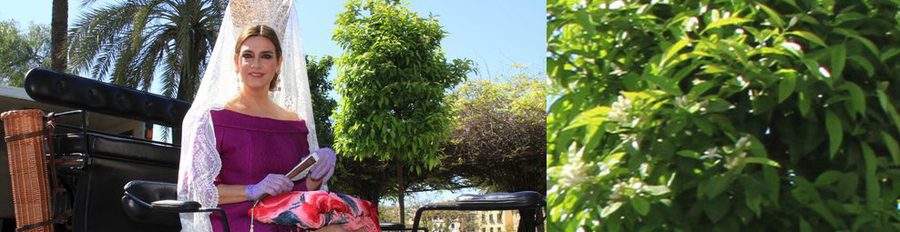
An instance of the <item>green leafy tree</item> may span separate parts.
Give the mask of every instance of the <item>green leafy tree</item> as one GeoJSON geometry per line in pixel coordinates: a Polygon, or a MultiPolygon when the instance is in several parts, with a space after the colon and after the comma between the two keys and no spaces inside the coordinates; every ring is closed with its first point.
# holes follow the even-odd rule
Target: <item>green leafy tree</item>
{"type": "Polygon", "coordinates": [[[16,22],[12,20],[0,21],[0,84],[12,86],[21,87],[24,83],[24,77],[28,70],[37,67],[47,67],[50,63],[49,42],[50,32],[48,26],[35,24],[29,26],[27,32],[21,32],[16,22]]]}
{"type": "MultiPolygon", "coordinates": [[[[442,168],[451,175],[463,177],[480,188],[495,191],[511,192],[529,190],[544,193],[546,189],[546,85],[537,75],[517,74],[502,81],[483,80],[469,81],[459,87],[451,96],[454,107],[454,120],[455,124],[450,141],[447,145],[447,154],[442,168]]],[[[453,180],[445,177],[437,179],[453,180]]]]}
{"type": "Polygon", "coordinates": [[[548,72],[551,77],[551,104],[548,119],[549,230],[640,231],[738,231],[900,231],[900,216],[896,208],[900,187],[900,116],[897,112],[900,95],[900,26],[898,1],[838,1],[816,0],[760,1],[702,0],[678,1],[575,1],[549,0],[548,5],[548,72]]]}
{"type": "Polygon", "coordinates": [[[372,157],[381,160],[394,162],[399,184],[401,213],[403,209],[404,174],[407,169],[418,172],[436,167],[441,161],[440,142],[449,137],[451,109],[445,98],[446,91],[464,79],[470,69],[471,61],[459,60],[448,63],[441,50],[440,41],[446,34],[434,17],[422,18],[397,1],[379,0],[352,0],[346,3],[346,10],[338,16],[336,29],[333,38],[345,51],[338,63],[339,73],[336,80],[336,91],[342,98],[335,116],[335,148],[341,154],[360,160],[372,157]]]}
{"type": "MultiPolygon", "coordinates": [[[[69,63],[73,72],[88,72],[97,79],[109,78],[112,83],[145,91],[149,90],[156,76],[162,78],[162,95],[188,101],[192,101],[199,85],[201,74],[215,43],[227,1],[213,0],[140,0],[138,1],[121,1],[94,8],[81,15],[70,30],[69,63]]],[[[85,5],[91,5],[95,1],[86,1],[85,5]]]]}
{"type": "MultiPolygon", "coordinates": [[[[386,173],[387,167],[386,163],[373,158],[362,160],[357,160],[350,158],[338,159],[334,179],[330,181],[329,189],[354,195],[373,202],[377,204],[389,184],[386,173]]],[[[317,137],[320,147],[332,147],[334,142],[334,134],[333,123],[331,117],[338,103],[328,95],[334,86],[327,79],[334,62],[332,56],[325,56],[320,59],[313,57],[307,57],[307,71],[310,83],[317,137]]]]}
{"type": "Polygon", "coordinates": [[[332,56],[325,56],[318,60],[314,57],[307,56],[306,59],[308,76],[313,107],[318,142],[320,147],[331,147],[334,141],[333,124],[330,118],[336,107],[336,101],[327,94],[333,89],[333,85],[327,79],[334,62],[332,56]]]}

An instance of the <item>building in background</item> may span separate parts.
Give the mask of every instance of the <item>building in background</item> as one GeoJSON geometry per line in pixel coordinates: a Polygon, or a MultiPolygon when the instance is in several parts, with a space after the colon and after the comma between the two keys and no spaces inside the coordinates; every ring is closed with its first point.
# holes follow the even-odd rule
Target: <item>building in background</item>
{"type": "Polygon", "coordinates": [[[520,217],[517,210],[505,210],[503,211],[478,211],[479,217],[479,227],[481,232],[513,232],[517,231],[518,222],[520,217]]]}

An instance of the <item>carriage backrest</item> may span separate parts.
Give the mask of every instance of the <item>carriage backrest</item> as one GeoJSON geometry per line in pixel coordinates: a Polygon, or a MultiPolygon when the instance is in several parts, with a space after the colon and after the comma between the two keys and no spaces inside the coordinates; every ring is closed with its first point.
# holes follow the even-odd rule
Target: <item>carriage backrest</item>
{"type": "Polygon", "coordinates": [[[114,85],[91,79],[44,69],[37,68],[31,70],[26,76],[24,87],[27,94],[36,101],[101,113],[174,127],[179,127],[187,111],[190,107],[190,103],[183,101],[163,96],[114,85]]]}

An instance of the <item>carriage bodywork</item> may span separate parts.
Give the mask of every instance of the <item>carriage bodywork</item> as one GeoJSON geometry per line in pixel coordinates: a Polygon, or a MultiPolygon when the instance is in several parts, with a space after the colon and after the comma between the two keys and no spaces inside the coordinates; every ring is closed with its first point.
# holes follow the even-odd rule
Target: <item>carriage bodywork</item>
{"type": "Polygon", "coordinates": [[[121,202],[124,187],[127,182],[137,179],[170,182],[176,182],[179,156],[179,145],[156,142],[141,137],[145,131],[126,133],[93,130],[89,125],[111,116],[133,120],[134,124],[141,125],[154,124],[178,127],[190,104],[183,101],[120,87],[90,79],[41,69],[33,69],[26,76],[24,88],[29,97],[39,102],[77,110],[48,113],[45,119],[55,121],[54,134],[46,140],[51,159],[55,162],[58,183],[64,191],[53,196],[54,215],[71,214],[66,223],[56,225],[78,231],[178,231],[178,226],[141,222],[130,219],[123,209],[121,202]],[[106,115],[96,119],[96,113],[106,115]]]}

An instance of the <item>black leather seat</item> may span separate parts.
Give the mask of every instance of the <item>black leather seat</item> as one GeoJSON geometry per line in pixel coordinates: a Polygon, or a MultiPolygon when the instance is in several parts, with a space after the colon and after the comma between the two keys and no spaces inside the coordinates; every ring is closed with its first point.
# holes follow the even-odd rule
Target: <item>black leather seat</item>
{"type": "Polygon", "coordinates": [[[179,147],[154,143],[137,139],[118,137],[93,133],[84,134],[72,133],[58,137],[58,153],[85,153],[85,164],[77,178],[77,184],[75,188],[74,219],[73,225],[76,231],[143,231],[178,230],[181,226],[162,227],[155,224],[151,225],[127,218],[120,201],[123,189],[130,180],[147,180],[173,183],[177,181],[178,160],[180,155],[179,147]]]}
{"type": "Polygon", "coordinates": [[[473,211],[496,210],[518,210],[520,216],[519,227],[519,231],[523,231],[534,232],[537,226],[542,225],[543,219],[539,210],[547,204],[542,194],[532,191],[521,191],[523,192],[507,193],[471,194],[466,194],[458,196],[454,202],[441,204],[428,204],[419,208],[416,213],[412,230],[418,230],[421,217],[424,211],[441,210],[473,211]]]}

